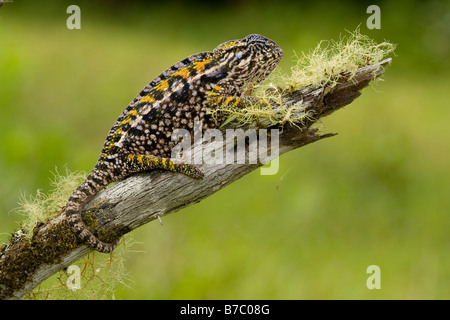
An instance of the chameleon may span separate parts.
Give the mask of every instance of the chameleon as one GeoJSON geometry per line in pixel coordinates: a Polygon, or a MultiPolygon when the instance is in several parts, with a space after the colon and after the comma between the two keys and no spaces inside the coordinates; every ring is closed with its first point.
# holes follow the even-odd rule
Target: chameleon
{"type": "Polygon", "coordinates": [[[65,207],[65,216],[69,226],[79,241],[100,252],[108,253],[114,250],[120,238],[108,243],[100,240],[91,232],[82,219],[81,213],[84,207],[93,197],[112,183],[126,178],[134,174],[154,170],[164,170],[183,174],[200,180],[204,175],[199,168],[193,164],[181,163],[170,158],[171,151],[176,144],[171,138],[172,132],[177,129],[186,129],[192,134],[194,127],[194,121],[200,122],[203,130],[220,127],[222,121],[207,113],[205,109],[217,105],[226,105],[241,106],[255,97],[249,96],[243,87],[263,81],[279,63],[283,55],[282,49],[272,40],[257,34],[251,34],[242,39],[226,41],[211,51],[195,54],[182,60],[163,72],[146,86],[128,105],[110,129],[97,162],[92,170],[69,198],[65,207]]]}

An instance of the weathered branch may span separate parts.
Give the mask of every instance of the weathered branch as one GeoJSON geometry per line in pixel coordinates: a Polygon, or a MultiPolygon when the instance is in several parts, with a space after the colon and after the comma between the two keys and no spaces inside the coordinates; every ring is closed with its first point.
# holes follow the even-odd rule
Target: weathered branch
{"type": "MultiPolygon", "coordinates": [[[[184,207],[198,202],[259,167],[262,163],[252,164],[225,164],[221,165],[204,163],[199,166],[206,176],[201,180],[195,180],[184,175],[157,171],[133,176],[106,189],[89,202],[83,212],[83,218],[91,229],[107,235],[115,235],[128,232],[159,217],[179,210],[184,207]]],[[[62,213],[45,224],[36,227],[31,241],[21,238],[14,239],[6,246],[0,247],[0,299],[19,299],[53,274],[70,265],[90,251],[87,246],[80,244],[67,225],[64,214],[62,213]]],[[[283,93],[283,99],[287,102],[300,102],[314,116],[306,118],[299,126],[285,125],[280,134],[279,155],[305,145],[335,135],[333,134],[319,134],[317,129],[310,128],[317,120],[350,103],[361,94],[360,90],[368,85],[370,81],[382,74],[386,65],[390,63],[390,58],[380,63],[361,68],[353,77],[345,73],[334,89],[306,87],[296,91],[283,93]]],[[[225,142],[220,142],[220,147],[225,148],[225,142]]],[[[210,144],[209,148],[216,148],[215,144],[210,144]]]]}

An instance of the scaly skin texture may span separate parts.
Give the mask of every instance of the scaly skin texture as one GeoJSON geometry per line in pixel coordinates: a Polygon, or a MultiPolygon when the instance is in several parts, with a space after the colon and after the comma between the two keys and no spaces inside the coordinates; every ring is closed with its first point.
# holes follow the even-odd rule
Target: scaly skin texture
{"type": "Polygon", "coordinates": [[[101,241],[85,226],[80,213],[88,201],[111,183],[125,178],[135,173],[157,169],[182,173],[194,178],[202,178],[203,174],[198,168],[190,164],[179,163],[170,158],[171,152],[176,143],[170,139],[174,129],[186,129],[193,135],[194,121],[201,121],[203,130],[219,127],[223,119],[217,119],[205,113],[205,107],[220,104],[242,105],[251,98],[242,96],[241,90],[244,84],[252,84],[264,80],[273,70],[282,58],[283,52],[275,42],[260,35],[253,34],[242,39],[228,41],[220,45],[211,52],[203,52],[184,59],[162,73],[145,87],[124,110],[109,132],[97,163],[92,171],[81,185],[73,193],[66,204],[66,216],[69,226],[82,242],[87,244],[97,251],[108,253],[114,249],[119,239],[111,243],[101,241]]]}

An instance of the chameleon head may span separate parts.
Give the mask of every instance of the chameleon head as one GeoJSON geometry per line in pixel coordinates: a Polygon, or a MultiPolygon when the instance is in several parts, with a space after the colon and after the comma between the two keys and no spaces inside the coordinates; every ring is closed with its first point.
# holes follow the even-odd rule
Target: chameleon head
{"type": "Polygon", "coordinates": [[[261,35],[256,34],[252,34],[242,39],[228,41],[218,46],[213,52],[214,55],[220,64],[223,64],[228,70],[228,74],[234,81],[243,83],[250,82],[258,82],[262,81],[273,71],[280,61],[283,55],[282,49],[273,41],[261,35]]]}

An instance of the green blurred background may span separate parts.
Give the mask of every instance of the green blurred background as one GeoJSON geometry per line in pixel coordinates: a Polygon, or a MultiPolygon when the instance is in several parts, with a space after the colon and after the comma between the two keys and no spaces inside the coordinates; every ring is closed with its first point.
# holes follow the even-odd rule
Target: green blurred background
{"type": "Polygon", "coordinates": [[[63,174],[65,169],[89,171],[94,166],[108,130],[131,99],[151,80],[167,67],[194,53],[210,50],[224,41],[257,32],[271,38],[284,49],[285,55],[280,66],[286,74],[294,61],[294,50],[298,53],[312,49],[320,40],[335,39],[360,25],[361,32],[378,41],[386,40],[398,44],[392,65],[385,74],[384,81],[367,88],[356,102],[321,122],[323,130],[341,133],[337,136],[281,156],[279,174],[263,177],[256,171],[201,202],[163,218],[164,225],[153,222],[133,232],[133,238],[139,242],[126,257],[127,286],[118,286],[114,297],[123,299],[450,299],[450,169],[450,112],[448,107],[450,39],[450,5],[448,1],[325,2],[241,1],[200,1],[155,3],[142,1],[72,1],[15,1],[0,8],[0,242],[6,242],[22,218],[14,211],[22,195],[34,195],[38,189],[49,192],[55,168],[63,174]],[[75,3],[81,7],[81,30],[66,29],[66,7],[75,3]],[[376,3],[381,9],[381,30],[368,30],[366,7],[376,3]],[[369,290],[366,286],[368,265],[378,265],[381,270],[381,290],[369,290]]]}

